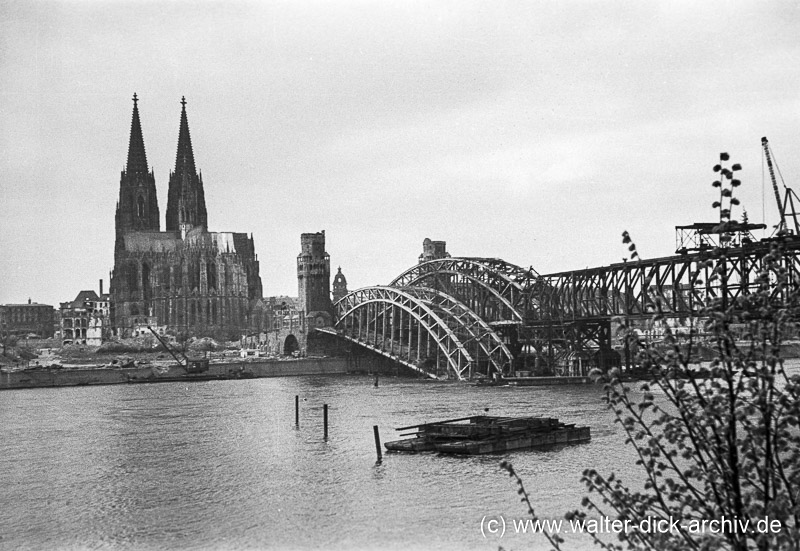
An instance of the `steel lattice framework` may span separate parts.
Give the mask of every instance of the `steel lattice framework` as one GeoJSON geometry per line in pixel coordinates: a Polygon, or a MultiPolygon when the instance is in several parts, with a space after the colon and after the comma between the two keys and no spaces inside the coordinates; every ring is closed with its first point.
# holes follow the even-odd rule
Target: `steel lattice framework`
{"type": "Polygon", "coordinates": [[[523,323],[525,309],[530,307],[531,295],[530,291],[538,280],[538,274],[532,269],[525,269],[496,258],[483,258],[465,257],[437,259],[421,263],[409,269],[392,281],[389,285],[400,287],[423,286],[440,290],[462,302],[484,320],[490,323],[506,322],[523,323]]]}
{"type": "Polygon", "coordinates": [[[611,350],[611,320],[616,317],[632,320],[645,320],[658,310],[666,318],[687,318],[701,316],[703,308],[713,301],[721,301],[724,307],[735,304],[736,300],[754,293],[767,283],[776,302],[786,304],[790,293],[796,293],[800,279],[800,239],[792,237],[784,240],[756,243],[743,247],[697,252],[540,276],[539,283],[529,289],[529,305],[519,340],[547,354],[550,364],[573,353],[611,350]],[[779,245],[783,248],[779,263],[769,260],[779,245]],[[764,272],[769,273],[768,283],[759,277],[764,272]]]}
{"type": "Polygon", "coordinates": [[[800,240],[794,239],[785,243],[780,266],[768,268],[766,260],[772,249],[769,243],[727,250],[724,254],[697,253],[615,264],[609,266],[545,275],[541,276],[542,284],[531,288],[526,322],[530,325],[543,321],[565,321],[602,319],[618,316],[643,319],[658,308],[668,317],[680,317],[698,314],[703,307],[716,298],[732,305],[737,298],[751,294],[759,289],[758,275],[767,267],[771,272],[770,277],[776,300],[785,300],[792,287],[774,285],[780,278],[785,282],[800,281],[800,240]],[[716,273],[726,273],[727,277],[711,277],[716,273]]]}
{"type": "Polygon", "coordinates": [[[387,356],[431,377],[451,375],[458,379],[470,378],[478,373],[505,372],[511,367],[512,355],[500,338],[483,319],[460,301],[438,290],[422,287],[398,287],[376,286],[353,291],[336,303],[336,332],[341,336],[387,356]]]}

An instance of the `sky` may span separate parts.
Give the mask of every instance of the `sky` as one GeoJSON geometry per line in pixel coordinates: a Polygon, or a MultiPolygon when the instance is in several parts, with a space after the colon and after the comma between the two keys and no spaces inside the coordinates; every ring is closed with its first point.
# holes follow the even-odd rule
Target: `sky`
{"type": "Polygon", "coordinates": [[[800,5],[796,1],[698,2],[483,1],[97,2],[0,2],[0,304],[33,301],[56,306],[104,280],[105,290],[113,263],[115,207],[129,140],[133,93],[137,93],[148,164],[154,169],[163,229],[169,173],[174,168],[182,99],[184,95],[196,163],[203,177],[210,230],[253,233],[265,296],[297,294],[296,265],[301,233],[325,230],[333,274],[340,265],[351,289],[387,283],[417,262],[424,239],[445,240],[452,256],[497,257],[544,274],[620,262],[627,252],[620,233],[629,231],[643,259],[675,253],[675,226],[714,219],[713,167],[723,150],[743,166],[738,196],[751,222],[777,223],[777,210],[762,155],[761,136],[767,136],[786,186],[800,188],[800,5]]]}

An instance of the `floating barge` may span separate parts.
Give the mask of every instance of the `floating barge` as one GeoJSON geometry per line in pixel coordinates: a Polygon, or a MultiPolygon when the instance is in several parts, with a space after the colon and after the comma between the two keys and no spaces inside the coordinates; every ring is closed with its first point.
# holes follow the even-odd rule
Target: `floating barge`
{"type": "Polygon", "coordinates": [[[400,436],[412,436],[414,437],[385,443],[387,450],[393,451],[416,452],[434,451],[443,453],[473,455],[535,448],[560,444],[586,442],[590,440],[590,427],[577,427],[573,424],[564,424],[553,418],[527,417],[518,418],[487,416],[472,416],[462,418],[410,426],[395,429],[399,431],[413,430],[400,436]]]}

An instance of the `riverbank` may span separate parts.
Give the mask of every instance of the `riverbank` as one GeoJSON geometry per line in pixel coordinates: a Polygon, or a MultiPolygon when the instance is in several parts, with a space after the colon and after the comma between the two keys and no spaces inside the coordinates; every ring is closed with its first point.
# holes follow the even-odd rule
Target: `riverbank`
{"type": "Polygon", "coordinates": [[[53,367],[38,367],[21,370],[0,370],[0,390],[49,387],[123,384],[236,379],[317,375],[345,374],[349,372],[349,361],[345,358],[319,357],[307,357],[295,359],[274,359],[239,361],[209,364],[208,370],[200,373],[188,373],[184,367],[175,364],[165,365],[144,365],[129,367],[96,366],[75,368],[53,367]]]}

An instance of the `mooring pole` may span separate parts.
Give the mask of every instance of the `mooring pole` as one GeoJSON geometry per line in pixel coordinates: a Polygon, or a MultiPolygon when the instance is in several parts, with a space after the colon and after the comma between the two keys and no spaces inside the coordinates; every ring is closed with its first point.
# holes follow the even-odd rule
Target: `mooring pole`
{"type": "Polygon", "coordinates": [[[327,440],[328,436],[328,405],[324,403],[323,408],[324,432],[324,439],[327,440]]]}
{"type": "Polygon", "coordinates": [[[295,395],[295,424],[298,428],[299,426],[299,395],[295,395]]]}
{"type": "Polygon", "coordinates": [[[377,456],[377,462],[379,465],[382,461],[382,455],[380,439],[379,433],[379,429],[377,425],[373,426],[376,450],[377,456]]]}

